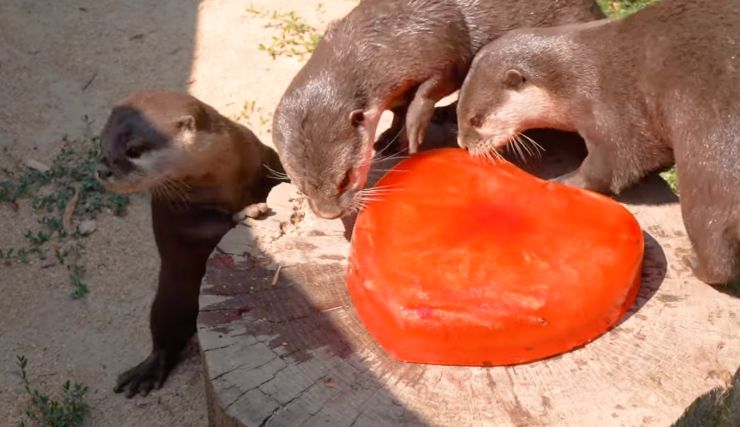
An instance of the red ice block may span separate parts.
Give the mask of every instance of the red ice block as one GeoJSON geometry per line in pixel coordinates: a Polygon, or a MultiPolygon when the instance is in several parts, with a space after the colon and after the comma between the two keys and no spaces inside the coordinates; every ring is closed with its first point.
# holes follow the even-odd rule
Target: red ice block
{"type": "Polygon", "coordinates": [[[442,149],[419,154],[399,164],[375,186],[393,189],[379,201],[372,202],[360,213],[354,229],[348,278],[349,292],[357,312],[369,332],[393,358],[411,362],[452,365],[506,365],[533,361],[566,352],[594,340],[614,325],[632,305],[638,292],[643,251],[643,234],[634,217],[619,203],[597,194],[541,180],[506,162],[493,163],[472,157],[460,149],[442,149]]]}

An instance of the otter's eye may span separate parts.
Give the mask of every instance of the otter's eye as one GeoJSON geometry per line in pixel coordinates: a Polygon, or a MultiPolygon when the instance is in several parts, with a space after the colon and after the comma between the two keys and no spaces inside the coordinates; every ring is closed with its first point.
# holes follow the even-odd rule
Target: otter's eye
{"type": "Polygon", "coordinates": [[[342,193],[347,190],[347,189],[351,183],[351,170],[348,170],[345,175],[338,188],[339,192],[342,193]]]}
{"type": "Polygon", "coordinates": [[[138,146],[132,146],[127,148],[125,153],[128,158],[132,159],[136,159],[140,158],[142,154],[150,150],[145,146],[140,145],[138,146]]]}
{"type": "Polygon", "coordinates": [[[480,128],[483,124],[483,115],[481,114],[476,114],[469,119],[469,125],[475,128],[480,128]]]}

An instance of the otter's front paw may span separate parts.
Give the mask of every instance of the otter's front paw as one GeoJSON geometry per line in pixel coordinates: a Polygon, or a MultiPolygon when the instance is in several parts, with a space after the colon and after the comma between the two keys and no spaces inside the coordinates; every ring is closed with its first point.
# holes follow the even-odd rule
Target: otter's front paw
{"type": "Polygon", "coordinates": [[[585,178],[583,173],[578,169],[572,172],[556,177],[552,181],[585,190],[588,190],[604,194],[609,194],[610,192],[609,186],[607,181],[602,181],[591,178],[585,178]]]}
{"type": "Polygon", "coordinates": [[[256,203],[248,206],[241,211],[234,214],[234,221],[239,222],[243,221],[248,218],[257,219],[262,219],[266,217],[271,211],[266,203],[256,203]]]}
{"type": "Polygon", "coordinates": [[[682,258],[682,262],[688,267],[689,267],[695,277],[701,281],[710,285],[729,285],[724,279],[711,274],[704,269],[700,264],[695,254],[685,255],[682,258]]]}
{"type": "Polygon", "coordinates": [[[556,182],[562,184],[584,189],[588,188],[585,181],[582,176],[579,172],[579,170],[574,171],[554,178],[553,177],[552,182],[556,182]]]}
{"type": "Polygon", "coordinates": [[[119,375],[114,391],[117,393],[125,392],[125,397],[130,398],[140,393],[144,396],[148,395],[151,390],[161,388],[164,382],[175,364],[164,350],[155,350],[142,362],[135,367],[130,369],[119,375]]]}

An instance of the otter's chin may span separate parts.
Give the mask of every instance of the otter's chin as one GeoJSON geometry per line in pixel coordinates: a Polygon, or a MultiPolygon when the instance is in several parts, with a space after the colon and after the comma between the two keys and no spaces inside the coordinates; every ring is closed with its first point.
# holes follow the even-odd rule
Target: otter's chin
{"type": "Polygon", "coordinates": [[[147,191],[152,187],[151,183],[146,182],[143,180],[138,180],[134,181],[130,180],[105,179],[97,178],[97,181],[107,190],[115,193],[124,194],[128,194],[147,191]]]}
{"type": "Polygon", "coordinates": [[[325,203],[316,203],[313,199],[308,198],[309,206],[314,214],[319,218],[331,220],[336,219],[343,217],[349,216],[351,213],[351,209],[343,207],[339,204],[333,203],[329,204],[325,203]]]}

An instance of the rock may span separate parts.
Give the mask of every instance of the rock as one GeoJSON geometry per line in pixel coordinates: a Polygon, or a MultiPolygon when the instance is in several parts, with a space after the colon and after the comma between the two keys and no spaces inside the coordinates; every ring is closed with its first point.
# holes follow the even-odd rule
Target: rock
{"type": "Polygon", "coordinates": [[[26,159],[25,164],[28,168],[44,173],[50,171],[50,167],[40,162],[33,159],[26,159]]]}
{"type": "Polygon", "coordinates": [[[294,212],[294,206],[293,199],[300,196],[298,189],[294,185],[286,183],[282,183],[272,189],[267,198],[267,204],[275,213],[275,215],[269,219],[282,223],[289,223],[294,212]]]}
{"type": "Polygon", "coordinates": [[[89,235],[96,231],[97,226],[96,221],[92,220],[84,220],[77,224],[77,231],[80,235],[85,236],[89,235]]]}

